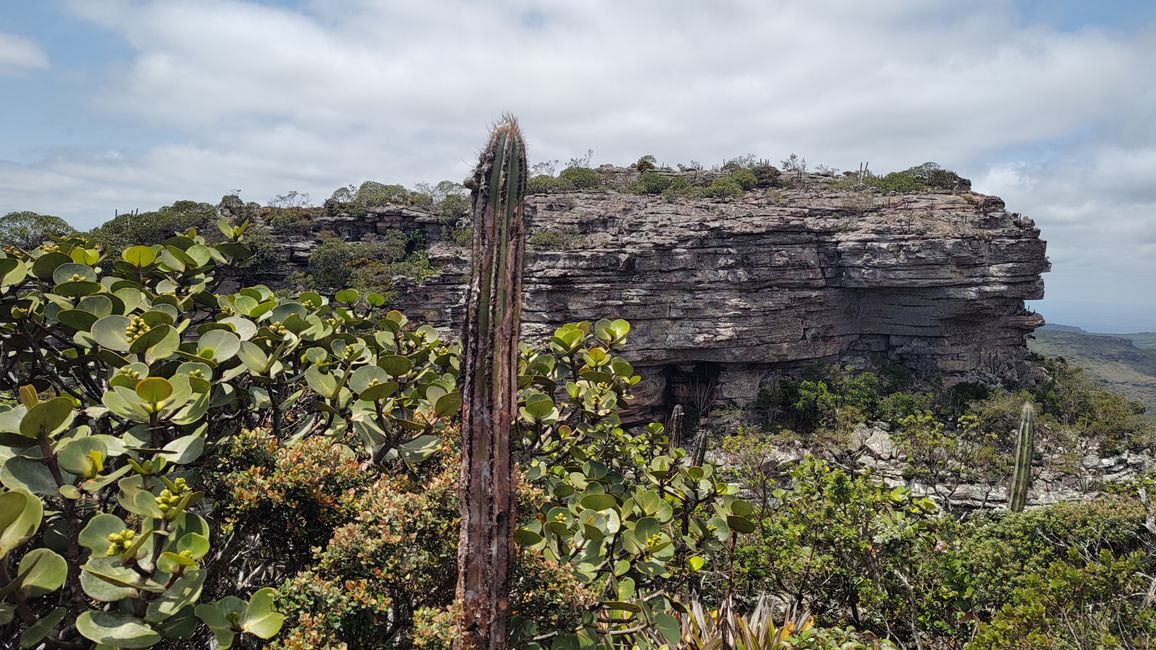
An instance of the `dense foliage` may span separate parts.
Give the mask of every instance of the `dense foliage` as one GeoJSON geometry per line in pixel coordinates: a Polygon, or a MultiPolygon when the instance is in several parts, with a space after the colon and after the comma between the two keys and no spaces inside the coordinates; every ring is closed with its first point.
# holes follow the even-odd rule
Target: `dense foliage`
{"type": "MultiPolygon", "coordinates": [[[[143,647],[211,636],[223,647],[247,637],[269,638],[285,627],[278,643],[286,647],[439,645],[452,636],[457,514],[456,480],[457,350],[429,327],[412,328],[402,314],[382,310],[383,296],[342,289],[332,299],[309,291],[286,299],[261,286],[214,294],[225,268],[250,254],[241,241],[245,228],[220,223],[224,241],[212,246],[191,229],[152,246],[131,246],[112,259],[80,237],[69,237],[1,259],[4,371],[0,384],[10,400],[0,419],[2,437],[3,616],[27,644],[68,647],[88,641],[119,647],[143,647]]],[[[626,431],[617,414],[639,377],[615,352],[625,344],[630,327],[622,320],[561,327],[544,350],[523,349],[517,453],[523,472],[514,607],[517,643],[559,646],[638,637],[653,628],[677,636],[677,599],[714,579],[736,531],[754,530],[736,485],[714,479],[714,467],[689,465],[680,449],[671,449],[660,424],[626,431]]]]}

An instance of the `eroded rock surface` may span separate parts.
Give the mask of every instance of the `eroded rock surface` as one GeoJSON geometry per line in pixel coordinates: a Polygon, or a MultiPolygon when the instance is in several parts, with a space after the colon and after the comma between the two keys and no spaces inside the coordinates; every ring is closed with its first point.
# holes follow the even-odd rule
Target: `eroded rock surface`
{"type": "MultiPolygon", "coordinates": [[[[778,190],[725,201],[678,199],[611,193],[530,197],[528,208],[531,232],[566,249],[528,251],[525,283],[524,334],[544,337],[561,323],[606,317],[629,319],[633,327],[627,356],[644,374],[643,402],[660,403],[705,382],[713,384],[713,398],[743,404],[753,401],[768,370],[822,360],[857,361],[875,353],[890,356],[916,369],[955,378],[1015,379],[1026,370],[1024,337],[1042,323],[1042,317],[1025,310],[1023,300],[1043,297],[1042,273],[1048,269],[1044,244],[1031,220],[1005,211],[1000,200],[973,194],[932,193],[889,197],[871,193],[778,190]]],[[[408,313],[451,328],[461,319],[461,280],[468,262],[461,248],[439,242],[430,253],[443,275],[419,287],[406,287],[400,300],[408,313]]]]}
{"type": "MultiPolygon", "coordinates": [[[[819,189],[758,190],[730,200],[684,199],[611,192],[532,196],[526,201],[531,243],[525,261],[524,335],[543,338],[564,322],[625,317],[633,326],[627,355],[647,380],[636,390],[641,411],[661,412],[665,405],[708,400],[746,405],[755,399],[766,375],[822,360],[856,363],[878,353],[921,371],[956,379],[1021,379],[1028,370],[1024,337],[1042,323],[1042,317],[1024,310],[1024,300],[1043,297],[1041,274],[1048,269],[1044,243],[1031,220],[1006,211],[998,197],[943,191],[888,196],[869,191],[819,189]]],[[[454,331],[462,320],[463,284],[469,252],[451,241],[451,225],[418,208],[378,208],[354,215],[331,211],[317,218],[315,231],[332,230],[351,240],[392,229],[423,232],[439,275],[420,285],[398,279],[398,306],[411,316],[454,331]]],[[[304,264],[314,243],[307,239],[289,244],[290,262],[304,264]]]]}

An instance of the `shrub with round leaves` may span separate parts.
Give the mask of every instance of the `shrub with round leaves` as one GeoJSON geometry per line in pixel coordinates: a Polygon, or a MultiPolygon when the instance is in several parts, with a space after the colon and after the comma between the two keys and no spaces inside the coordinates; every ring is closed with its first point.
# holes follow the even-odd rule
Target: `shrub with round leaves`
{"type": "Polygon", "coordinates": [[[10,397],[0,416],[0,484],[1,620],[19,624],[25,644],[89,641],[116,647],[147,647],[165,640],[211,634],[223,648],[242,634],[269,639],[281,626],[269,591],[243,592],[211,603],[200,598],[214,566],[228,566],[214,537],[213,508],[202,490],[218,449],[243,427],[267,427],[281,446],[320,436],[379,466],[405,473],[435,452],[461,401],[455,389],[456,352],[430,328],[411,328],[402,314],[381,310],[384,300],[345,290],[333,302],[312,292],[285,299],[262,285],[226,294],[215,293],[226,268],[249,255],[241,240],[245,227],[220,224],[227,241],[210,245],[194,231],[175,234],[162,244],[128,247],[113,260],[80,237],[65,237],[26,252],[12,249],[0,261],[0,346],[4,361],[0,392],[10,397]]]}

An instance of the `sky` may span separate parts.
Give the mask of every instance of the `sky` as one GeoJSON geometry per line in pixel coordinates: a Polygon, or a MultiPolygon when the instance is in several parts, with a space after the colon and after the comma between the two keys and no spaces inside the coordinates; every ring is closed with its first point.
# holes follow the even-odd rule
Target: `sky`
{"type": "Polygon", "coordinates": [[[933,160],[973,180],[974,190],[1003,197],[1009,209],[1036,219],[1053,263],[1044,300],[1030,305],[1050,320],[1101,332],[1156,331],[1156,4],[1150,0],[877,0],[869,3],[844,0],[581,0],[298,0],[0,0],[0,214],[25,209],[59,216],[85,230],[122,211],[154,209],[182,198],[213,202],[231,191],[262,204],[288,191],[306,192],[318,204],[339,187],[369,179],[404,184],[466,177],[489,124],[507,111],[520,117],[532,161],[567,160],[593,150],[595,163],[628,164],[647,153],[668,164],[698,161],[708,166],[747,152],[775,161],[797,152],[812,165],[886,172],[933,160]]]}

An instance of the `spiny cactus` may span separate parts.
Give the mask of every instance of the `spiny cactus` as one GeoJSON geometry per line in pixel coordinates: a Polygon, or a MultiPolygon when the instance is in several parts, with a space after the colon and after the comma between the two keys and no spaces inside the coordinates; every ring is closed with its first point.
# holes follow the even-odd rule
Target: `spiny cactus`
{"type": "Polygon", "coordinates": [[[692,457],[692,465],[697,466],[701,466],[705,463],[705,459],[708,443],[709,433],[706,429],[702,429],[699,433],[694,449],[692,457]]]}
{"type": "Polygon", "coordinates": [[[684,418],[684,411],[682,405],[675,405],[672,411],[669,422],[669,448],[672,450],[682,445],[682,434],[684,418]]]}
{"type": "Polygon", "coordinates": [[[523,209],[527,175],[524,143],[515,119],[507,117],[495,127],[467,186],[472,190],[473,243],[471,277],[467,295],[460,378],[462,443],[461,529],[457,594],[461,607],[461,626],[455,647],[462,649],[506,648],[510,562],[512,554],[514,514],[510,433],[517,416],[517,363],[524,246],[523,209]]]}
{"type": "Polygon", "coordinates": [[[1010,503],[1009,507],[1012,512],[1021,512],[1025,507],[1031,482],[1031,464],[1034,453],[1034,411],[1030,403],[1025,402],[1021,414],[1021,421],[1018,433],[1015,468],[1009,494],[1010,503]]]}

